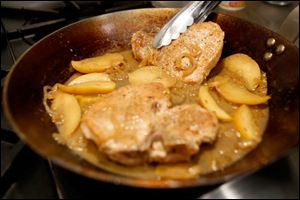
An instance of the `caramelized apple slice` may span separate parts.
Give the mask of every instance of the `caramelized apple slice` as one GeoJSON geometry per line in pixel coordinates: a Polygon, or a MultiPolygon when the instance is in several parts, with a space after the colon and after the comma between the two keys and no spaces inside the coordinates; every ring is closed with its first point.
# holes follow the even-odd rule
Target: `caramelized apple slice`
{"type": "Polygon", "coordinates": [[[67,85],[73,85],[80,84],[85,82],[96,81],[111,81],[111,80],[108,74],[102,73],[90,73],[88,74],[82,75],[77,77],[69,82],[67,85]]]}
{"type": "Polygon", "coordinates": [[[82,76],[82,74],[77,72],[73,74],[64,84],[67,85],[75,79],[81,76],[82,76]]]}
{"type": "Polygon", "coordinates": [[[96,95],[76,95],[76,98],[78,102],[82,109],[83,110],[89,106],[90,105],[102,99],[103,97],[104,96],[96,95]]]}
{"type": "Polygon", "coordinates": [[[114,90],[116,86],[116,85],[114,82],[110,81],[91,81],[87,82],[84,82],[79,84],[67,86],[60,84],[58,84],[58,88],[63,91],[67,93],[84,95],[95,94],[99,94],[108,93],[114,90]]]}
{"type": "Polygon", "coordinates": [[[225,58],[221,61],[221,65],[223,65],[224,69],[228,70],[230,72],[243,82],[246,88],[251,91],[255,90],[257,88],[261,81],[261,72],[258,64],[252,58],[245,54],[238,53],[227,57],[225,58]]]}
{"type": "Polygon", "coordinates": [[[235,111],[233,119],[234,119],[234,124],[236,129],[240,132],[241,136],[244,140],[248,140],[259,141],[260,139],[258,132],[257,127],[254,120],[253,116],[250,109],[247,105],[242,105],[235,111]]]}
{"type": "Polygon", "coordinates": [[[129,74],[128,73],[129,78],[129,82],[132,84],[140,84],[153,82],[157,82],[161,83],[166,87],[170,87],[174,85],[176,81],[176,79],[172,77],[171,77],[167,74],[160,68],[156,66],[147,66],[140,68],[133,72],[129,74]]]}
{"type": "Polygon", "coordinates": [[[221,108],[219,106],[213,98],[209,92],[209,87],[204,85],[200,87],[199,92],[199,98],[201,103],[204,107],[210,111],[214,112],[219,119],[223,121],[229,121],[232,119],[230,115],[227,113],[221,108]]]}
{"type": "Polygon", "coordinates": [[[64,139],[65,138],[69,137],[71,133],[75,130],[78,125],[80,121],[81,115],[81,110],[79,105],[76,99],[73,95],[57,91],[55,94],[55,96],[51,105],[51,109],[53,113],[52,118],[58,129],[59,133],[63,135],[64,139]]]}
{"type": "Polygon", "coordinates": [[[248,91],[248,90],[231,81],[225,81],[221,83],[216,85],[216,88],[219,93],[227,100],[234,103],[240,104],[255,105],[265,103],[270,99],[270,96],[265,95],[263,96],[258,95],[248,91]]]}
{"type": "Polygon", "coordinates": [[[122,55],[118,53],[107,53],[107,54],[100,56],[89,58],[84,59],[79,61],[71,61],[71,64],[73,68],[79,72],[84,73],[102,72],[111,67],[117,67],[123,63],[124,63],[124,59],[122,55]]]}

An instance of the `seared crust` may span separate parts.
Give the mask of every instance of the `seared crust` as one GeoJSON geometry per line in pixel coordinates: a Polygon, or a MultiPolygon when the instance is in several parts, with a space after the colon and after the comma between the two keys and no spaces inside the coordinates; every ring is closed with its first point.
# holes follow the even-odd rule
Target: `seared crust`
{"type": "Polygon", "coordinates": [[[131,41],[133,54],[137,60],[142,61],[149,65],[156,65],[161,67],[167,71],[172,76],[182,79],[186,82],[203,82],[211,70],[217,63],[221,55],[223,46],[224,34],[219,25],[213,22],[206,22],[193,25],[177,39],[173,41],[169,46],[165,46],[158,50],[152,47],[152,43],[155,33],[148,33],[141,31],[136,32],[132,37],[131,41]]]}
{"type": "Polygon", "coordinates": [[[81,127],[85,136],[91,139],[99,146],[100,150],[110,157],[112,159],[123,164],[132,165],[139,164],[144,161],[141,152],[145,152],[150,145],[147,141],[147,139],[152,130],[153,122],[156,117],[156,113],[164,111],[170,106],[168,91],[161,83],[152,83],[138,86],[125,86],[113,92],[97,103],[91,106],[91,108],[83,115],[81,127]]]}
{"type": "Polygon", "coordinates": [[[152,162],[168,163],[173,162],[186,161],[199,151],[200,146],[202,142],[212,142],[216,137],[218,123],[215,115],[196,104],[183,105],[170,108],[169,92],[160,82],[140,85],[131,85],[123,87],[113,92],[97,103],[94,104],[83,116],[81,124],[81,128],[86,138],[90,139],[98,146],[100,151],[107,155],[111,159],[119,163],[127,165],[138,165],[143,163],[152,162]]]}
{"type": "Polygon", "coordinates": [[[159,121],[154,128],[156,128],[155,132],[160,134],[161,140],[164,148],[159,151],[164,151],[168,156],[160,156],[164,153],[157,154],[153,154],[154,149],[152,148],[150,152],[150,159],[151,161],[168,163],[173,162],[188,161],[191,156],[199,152],[200,147],[201,143],[209,143],[213,142],[216,138],[218,127],[218,123],[217,119],[214,114],[201,107],[197,104],[183,104],[185,105],[176,106],[159,115],[158,117],[159,121]]]}

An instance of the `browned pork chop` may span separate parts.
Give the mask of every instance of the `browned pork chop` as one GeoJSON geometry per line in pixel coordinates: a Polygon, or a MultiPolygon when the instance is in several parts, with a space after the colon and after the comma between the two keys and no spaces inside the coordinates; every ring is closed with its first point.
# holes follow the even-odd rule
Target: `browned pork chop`
{"type": "Polygon", "coordinates": [[[170,108],[169,93],[167,89],[160,83],[149,83],[151,84],[133,85],[125,86],[113,92],[97,103],[91,106],[83,116],[81,124],[81,128],[85,136],[95,142],[101,152],[105,154],[111,159],[117,162],[128,165],[136,165],[149,162],[176,162],[189,160],[191,156],[198,152],[201,142],[212,142],[216,136],[218,123],[214,114],[204,109],[197,104],[183,105],[170,108]]]}
{"type": "Polygon", "coordinates": [[[149,137],[153,128],[153,123],[156,117],[155,113],[167,110],[168,106],[170,106],[168,90],[160,84],[147,84],[139,86],[125,86],[113,92],[97,103],[92,106],[83,117],[81,127],[85,136],[91,139],[100,147],[100,151],[102,151],[112,159],[122,163],[130,165],[135,164],[139,164],[143,162],[145,158],[141,155],[137,156],[136,154],[140,154],[148,149],[150,144],[148,140],[149,137]]]}
{"type": "Polygon", "coordinates": [[[206,143],[210,143],[215,140],[218,127],[218,123],[217,119],[214,114],[208,111],[197,104],[183,104],[185,105],[176,106],[162,113],[159,113],[157,118],[158,120],[155,126],[155,130],[156,138],[160,138],[160,140],[153,140],[151,146],[149,159],[152,161],[168,163],[169,162],[173,162],[188,161],[192,155],[198,153],[200,146],[202,142],[206,143]]]}
{"type": "Polygon", "coordinates": [[[152,43],[155,33],[147,33],[143,31],[139,31],[134,34],[131,40],[133,54],[137,60],[142,61],[146,64],[159,66],[166,70],[170,75],[182,79],[186,82],[202,82],[208,75],[211,70],[217,63],[221,55],[223,45],[224,33],[219,26],[219,25],[213,22],[205,22],[192,25],[187,31],[181,34],[179,38],[175,40],[169,45],[157,50],[152,47],[152,43]]]}

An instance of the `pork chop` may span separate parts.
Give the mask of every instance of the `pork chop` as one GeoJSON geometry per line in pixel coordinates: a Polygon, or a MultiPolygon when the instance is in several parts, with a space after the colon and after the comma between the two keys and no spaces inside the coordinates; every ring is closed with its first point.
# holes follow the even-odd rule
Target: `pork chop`
{"type": "Polygon", "coordinates": [[[155,33],[148,33],[143,31],[139,31],[133,34],[131,41],[133,54],[136,59],[148,65],[154,65],[159,66],[167,71],[171,76],[179,78],[187,82],[203,82],[220,58],[223,46],[224,33],[221,29],[219,25],[213,22],[205,22],[192,25],[187,31],[181,34],[179,38],[175,40],[169,45],[157,50],[152,47],[152,43],[155,33]]]}
{"type": "Polygon", "coordinates": [[[152,140],[152,145],[149,152],[149,160],[157,162],[164,163],[187,161],[191,158],[191,156],[199,152],[200,146],[202,142],[206,143],[210,143],[214,141],[216,137],[218,127],[218,123],[217,119],[214,114],[208,111],[197,104],[185,104],[176,106],[164,112],[158,114],[157,118],[158,120],[155,126],[154,134],[156,134],[157,139],[159,135],[160,140],[152,140]]]}
{"type": "Polygon", "coordinates": [[[216,136],[218,123],[214,114],[204,109],[197,104],[183,105],[170,108],[169,92],[161,83],[150,83],[139,85],[131,85],[123,87],[113,92],[100,101],[92,105],[83,116],[81,124],[81,128],[85,136],[96,144],[101,152],[105,154],[111,159],[119,163],[127,165],[138,165],[143,163],[156,162],[164,163],[184,161],[189,160],[191,156],[197,153],[202,142],[212,142],[216,136]]]}
{"type": "Polygon", "coordinates": [[[144,153],[150,145],[147,140],[153,128],[153,122],[155,119],[155,113],[166,110],[170,105],[168,91],[162,84],[146,84],[139,86],[125,86],[113,92],[97,103],[92,106],[84,115],[82,119],[81,127],[86,137],[93,140],[97,144],[101,151],[108,155],[113,160],[130,165],[139,164],[144,161],[144,153]]]}

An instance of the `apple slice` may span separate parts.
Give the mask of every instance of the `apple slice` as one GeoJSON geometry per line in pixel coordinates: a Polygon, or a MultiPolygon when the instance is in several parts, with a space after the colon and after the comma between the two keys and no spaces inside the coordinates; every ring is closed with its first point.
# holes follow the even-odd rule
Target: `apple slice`
{"type": "Polygon", "coordinates": [[[241,104],[254,105],[265,103],[270,99],[270,96],[265,95],[263,96],[258,95],[251,92],[235,83],[231,81],[225,81],[221,83],[216,85],[216,88],[219,93],[227,100],[233,103],[241,104]]]}
{"type": "Polygon", "coordinates": [[[247,89],[251,91],[255,90],[257,88],[261,81],[261,72],[258,64],[252,58],[245,54],[237,53],[239,54],[234,54],[225,58],[221,61],[221,65],[232,74],[242,81],[247,89]]]}
{"type": "Polygon", "coordinates": [[[221,108],[219,106],[213,98],[209,92],[209,90],[208,86],[202,85],[199,90],[199,98],[201,103],[204,107],[210,111],[214,112],[219,119],[223,121],[230,121],[232,120],[231,116],[227,113],[221,108]]]}
{"type": "Polygon", "coordinates": [[[111,81],[111,80],[108,74],[102,73],[90,73],[88,74],[82,75],[77,77],[69,82],[67,85],[73,85],[80,84],[85,82],[96,81],[111,81]]]}
{"type": "Polygon", "coordinates": [[[128,74],[129,78],[129,82],[132,84],[140,84],[153,82],[157,82],[162,83],[165,87],[169,87],[173,86],[176,82],[176,79],[172,77],[169,76],[164,70],[159,67],[155,66],[146,66],[133,71],[133,72],[128,74]]]}
{"type": "Polygon", "coordinates": [[[250,106],[244,105],[242,105],[235,111],[233,119],[235,127],[240,133],[242,138],[245,140],[258,141],[260,141],[260,138],[258,132],[257,127],[254,120],[253,116],[249,107],[250,106]]]}
{"type": "Polygon", "coordinates": [[[116,67],[124,63],[124,59],[122,55],[118,53],[108,53],[101,56],[94,57],[90,58],[88,58],[78,61],[71,61],[71,64],[73,68],[79,72],[84,73],[102,72],[111,67],[116,67]]]}
{"type": "Polygon", "coordinates": [[[62,134],[64,138],[66,138],[70,136],[75,130],[79,124],[81,117],[81,109],[76,99],[73,95],[57,91],[55,94],[55,96],[51,105],[51,109],[53,113],[52,118],[57,127],[60,134],[62,134]]]}
{"type": "Polygon", "coordinates": [[[58,88],[62,91],[67,93],[83,95],[97,94],[101,94],[108,93],[114,90],[116,86],[116,85],[114,82],[110,81],[91,81],[87,82],[84,82],[79,84],[66,86],[61,84],[57,84],[58,88]]]}
{"type": "Polygon", "coordinates": [[[81,76],[82,76],[82,74],[77,72],[73,74],[64,84],[67,85],[72,81],[77,78],[81,76]]]}
{"type": "Polygon", "coordinates": [[[90,105],[104,98],[102,97],[104,96],[96,95],[76,95],[76,98],[78,102],[82,109],[83,110],[89,106],[90,105]]]}

